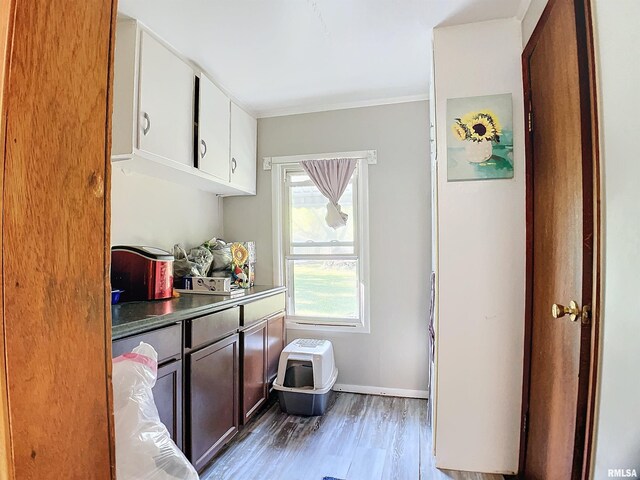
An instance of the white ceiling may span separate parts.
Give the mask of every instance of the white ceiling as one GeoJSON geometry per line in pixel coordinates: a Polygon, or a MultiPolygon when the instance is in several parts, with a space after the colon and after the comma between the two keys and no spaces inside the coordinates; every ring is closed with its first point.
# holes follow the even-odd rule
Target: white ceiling
{"type": "Polygon", "coordinates": [[[449,25],[520,16],[531,0],[203,0],[120,0],[119,12],[140,20],[179,51],[199,65],[237,101],[260,116],[390,102],[414,98],[427,98],[430,71],[431,29],[437,25],[449,25]]]}

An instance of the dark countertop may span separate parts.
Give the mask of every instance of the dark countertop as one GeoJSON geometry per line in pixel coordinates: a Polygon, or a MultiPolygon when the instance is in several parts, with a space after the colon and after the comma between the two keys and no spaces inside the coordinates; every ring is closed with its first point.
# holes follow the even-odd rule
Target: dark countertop
{"type": "Polygon", "coordinates": [[[246,291],[245,295],[232,298],[223,296],[192,294],[183,294],[178,298],[154,301],[128,302],[111,306],[112,318],[112,340],[114,340],[148,331],[187,319],[215,312],[232,306],[241,305],[257,299],[285,291],[286,287],[262,286],[254,286],[246,291]]]}

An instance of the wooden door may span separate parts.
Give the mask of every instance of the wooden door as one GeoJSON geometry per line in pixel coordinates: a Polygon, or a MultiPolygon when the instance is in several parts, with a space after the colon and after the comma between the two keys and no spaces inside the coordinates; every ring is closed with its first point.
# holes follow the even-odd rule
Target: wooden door
{"type": "Polygon", "coordinates": [[[231,183],[241,189],[249,193],[256,193],[257,139],[257,121],[238,106],[232,102],[231,107],[231,183]]]}
{"type": "Polygon", "coordinates": [[[157,373],[157,379],[152,391],[160,419],[167,428],[171,437],[181,450],[183,446],[182,429],[183,422],[182,413],[182,393],[183,389],[182,376],[182,361],[178,360],[159,366],[157,373]]]}
{"type": "Polygon", "coordinates": [[[584,471],[586,425],[590,376],[592,326],[589,310],[592,304],[594,249],[593,168],[591,114],[587,48],[583,5],[580,0],[553,0],[524,54],[525,87],[531,112],[528,158],[528,204],[531,209],[529,228],[530,318],[528,351],[530,356],[526,425],[526,448],[524,460],[524,476],[528,479],[577,479],[589,473],[584,471]],[[552,305],[568,306],[574,300],[582,312],[575,316],[552,314],[552,305]]]}
{"type": "Polygon", "coordinates": [[[10,431],[9,468],[0,461],[0,477],[22,479],[114,479],[113,417],[110,376],[111,330],[109,283],[110,171],[110,125],[112,45],[116,8],[114,0],[56,0],[18,1],[2,1],[0,20],[11,25],[10,47],[3,51],[3,78],[1,123],[2,129],[2,257],[3,361],[2,377],[6,380],[6,396],[0,403],[7,406],[10,431]]]}
{"type": "Polygon", "coordinates": [[[187,356],[187,374],[189,381],[187,389],[187,418],[188,422],[187,441],[189,458],[197,470],[201,471],[213,457],[238,431],[238,368],[239,358],[238,335],[236,334],[187,356]]]}
{"type": "Polygon", "coordinates": [[[141,47],[138,133],[139,149],[183,164],[193,166],[193,128],[194,90],[195,76],[191,67],[148,33],[143,31],[141,35],[141,47]]]}
{"type": "Polygon", "coordinates": [[[199,107],[198,114],[198,126],[199,140],[197,156],[199,169],[227,182],[230,180],[230,99],[203,74],[199,79],[198,98],[199,107]]]}
{"type": "Polygon", "coordinates": [[[266,364],[267,328],[268,322],[266,320],[240,333],[241,349],[241,386],[242,390],[241,397],[242,404],[241,409],[241,423],[244,425],[258,410],[266,401],[267,396],[266,381],[266,364]]]}

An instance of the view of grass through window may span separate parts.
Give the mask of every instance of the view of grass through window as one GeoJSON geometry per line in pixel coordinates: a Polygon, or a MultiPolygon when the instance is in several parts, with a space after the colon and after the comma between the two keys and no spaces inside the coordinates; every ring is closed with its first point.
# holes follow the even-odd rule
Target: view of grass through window
{"type": "Polygon", "coordinates": [[[304,173],[296,173],[289,176],[289,252],[287,256],[287,270],[293,292],[292,314],[298,317],[353,319],[359,319],[359,294],[358,261],[354,257],[355,252],[354,233],[354,184],[349,184],[340,201],[341,208],[348,216],[347,225],[333,230],[325,221],[327,200],[304,173]]]}
{"type": "Polygon", "coordinates": [[[302,316],[340,318],[359,318],[358,305],[357,266],[355,261],[306,261],[294,261],[294,278],[295,316],[302,316]]]}

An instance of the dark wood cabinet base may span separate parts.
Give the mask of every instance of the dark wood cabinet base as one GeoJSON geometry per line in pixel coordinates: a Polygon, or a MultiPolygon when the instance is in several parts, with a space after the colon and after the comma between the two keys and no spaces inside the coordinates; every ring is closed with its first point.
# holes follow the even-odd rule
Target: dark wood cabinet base
{"type": "Polygon", "coordinates": [[[217,453],[238,433],[240,429],[268,404],[270,387],[277,374],[279,356],[285,345],[285,333],[284,312],[276,310],[283,308],[284,294],[280,293],[238,306],[232,306],[214,313],[187,318],[178,323],[113,341],[113,356],[128,352],[142,341],[151,344],[158,352],[158,376],[153,392],[159,415],[175,442],[199,472],[212,462],[217,453]]]}

